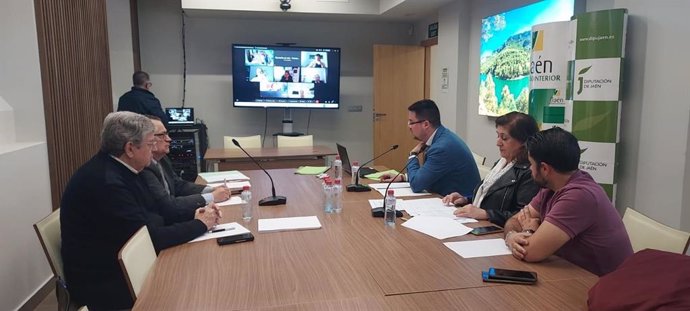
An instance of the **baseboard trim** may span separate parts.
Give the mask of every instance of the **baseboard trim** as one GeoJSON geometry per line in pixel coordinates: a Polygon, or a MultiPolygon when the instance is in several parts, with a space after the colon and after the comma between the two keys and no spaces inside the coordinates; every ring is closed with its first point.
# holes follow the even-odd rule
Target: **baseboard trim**
{"type": "Polygon", "coordinates": [[[55,289],[55,281],[54,277],[52,277],[42,286],[17,310],[20,311],[31,311],[35,310],[38,305],[55,289]]]}

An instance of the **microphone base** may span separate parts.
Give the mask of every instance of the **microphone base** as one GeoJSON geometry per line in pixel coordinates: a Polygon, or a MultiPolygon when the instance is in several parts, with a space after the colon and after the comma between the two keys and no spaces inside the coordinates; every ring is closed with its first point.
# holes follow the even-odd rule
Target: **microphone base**
{"type": "Polygon", "coordinates": [[[269,206],[282,205],[286,204],[286,197],[282,196],[270,196],[260,200],[258,204],[260,206],[269,206]]]}
{"type": "Polygon", "coordinates": [[[364,192],[371,191],[371,188],[365,185],[359,184],[351,184],[346,187],[346,191],[349,192],[364,192]]]}

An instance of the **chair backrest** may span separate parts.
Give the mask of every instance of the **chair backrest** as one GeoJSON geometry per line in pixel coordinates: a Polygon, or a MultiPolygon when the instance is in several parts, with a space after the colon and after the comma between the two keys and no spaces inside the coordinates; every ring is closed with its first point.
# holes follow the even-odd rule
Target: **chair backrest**
{"type": "Polygon", "coordinates": [[[261,135],[256,135],[252,136],[240,137],[228,136],[224,136],[224,149],[240,149],[233,144],[232,139],[236,139],[240,144],[244,148],[261,148],[262,144],[261,135]]]}
{"type": "Polygon", "coordinates": [[[143,285],[150,270],[153,266],[157,257],[147,227],[143,226],[127,241],[118,254],[118,260],[122,269],[128,284],[133,300],[135,300],[143,285]]]}
{"type": "Polygon", "coordinates": [[[478,165],[478,168],[481,181],[482,180],[484,180],[486,176],[487,176],[490,171],[491,173],[491,168],[484,165],[478,165]]]}
{"type": "Polygon", "coordinates": [[[60,214],[60,209],[57,209],[48,216],[33,225],[40,241],[51,268],[57,278],[64,280],[63,260],[61,254],[61,237],[60,214]]]}
{"type": "Polygon", "coordinates": [[[652,219],[628,207],[623,217],[623,221],[631,242],[634,252],[648,248],[683,254],[687,251],[690,240],[690,233],[681,231],[667,226],[652,219]]]}
{"type": "Polygon", "coordinates": [[[476,163],[478,166],[483,165],[485,164],[486,158],[486,157],[480,155],[473,152],[472,153],[472,154],[476,163]]]}
{"type": "Polygon", "coordinates": [[[278,148],[283,147],[308,147],[313,146],[313,135],[297,136],[296,137],[277,135],[277,144],[278,148]]]}

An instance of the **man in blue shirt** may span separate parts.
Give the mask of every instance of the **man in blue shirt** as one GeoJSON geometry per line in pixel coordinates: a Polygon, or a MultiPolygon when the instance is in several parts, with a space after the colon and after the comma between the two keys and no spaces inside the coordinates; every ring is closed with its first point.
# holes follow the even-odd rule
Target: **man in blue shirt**
{"type": "Polygon", "coordinates": [[[160,102],[150,90],[152,86],[148,72],[138,71],[133,74],[133,85],[130,91],[127,92],[119,98],[117,111],[129,111],[144,115],[152,115],[158,117],[166,125],[168,121],[168,118],[163,110],[160,102]]]}
{"type": "MultiPolygon", "coordinates": [[[[409,181],[413,192],[421,192],[425,190],[429,192],[445,195],[456,191],[466,197],[471,197],[475,186],[480,182],[479,172],[469,148],[457,135],[441,125],[440,112],[434,101],[425,99],[417,102],[408,107],[408,126],[414,138],[421,142],[411,150],[407,165],[408,174],[398,176],[395,181],[409,181]],[[420,166],[418,156],[421,152],[424,159],[424,165],[420,166]]],[[[381,178],[385,182],[391,181],[391,176],[386,174],[381,178]]]]}

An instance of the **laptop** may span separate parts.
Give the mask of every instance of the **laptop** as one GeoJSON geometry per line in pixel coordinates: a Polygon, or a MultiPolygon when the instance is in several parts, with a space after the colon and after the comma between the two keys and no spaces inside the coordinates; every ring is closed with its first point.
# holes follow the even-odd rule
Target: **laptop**
{"type": "MultiPolygon", "coordinates": [[[[343,165],[343,171],[344,171],[351,175],[352,173],[352,169],[351,162],[348,155],[347,150],[343,145],[336,143],[338,152],[343,165]]],[[[360,167],[359,172],[360,178],[361,178],[369,174],[375,173],[379,172],[377,170],[372,168],[366,167],[360,167]]]]}
{"type": "Polygon", "coordinates": [[[195,119],[194,116],[194,112],[193,108],[165,108],[165,112],[169,119],[168,124],[175,125],[185,125],[194,124],[195,119]]]}

